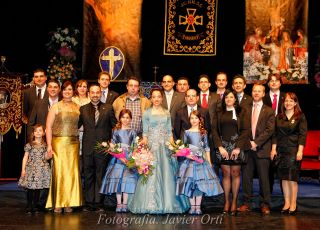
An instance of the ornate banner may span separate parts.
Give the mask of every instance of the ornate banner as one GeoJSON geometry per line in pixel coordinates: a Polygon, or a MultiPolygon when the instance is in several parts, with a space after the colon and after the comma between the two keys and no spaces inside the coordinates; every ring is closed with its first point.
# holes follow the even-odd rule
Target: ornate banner
{"type": "Polygon", "coordinates": [[[247,83],[265,83],[270,75],[280,75],[284,84],[308,84],[308,44],[307,33],[308,25],[307,21],[308,15],[308,0],[246,0],[246,32],[247,38],[244,45],[244,53],[243,74],[247,80],[247,83]]]}
{"type": "Polygon", "coordinates": [[[17,134],[21,133],[22,125],[23,125],[22,120],[22,92],[21,90],[23,86],[21,80],[21,76],[14,76],[3,74],[0,77],[0,135],[5,135],[10,129],[12,125],[17,134]]]}
{"type": "Polygon", "coordinates": [[[166,0],[166,17],[165,26],[164,49],[164,55],[204,56],[216,56],[216,30],[217,0],[166,0]]]}

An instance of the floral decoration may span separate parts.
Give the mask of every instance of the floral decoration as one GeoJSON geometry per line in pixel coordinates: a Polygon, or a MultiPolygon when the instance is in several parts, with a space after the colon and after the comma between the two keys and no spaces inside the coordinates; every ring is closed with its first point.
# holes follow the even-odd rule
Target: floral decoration
{"type": "Polygon", "coordinates": [[[168,146],[169,150],[171,150],[173,154],[173,156],[178,157],[185,157],[195,161],[199,163],[203,163],[203,160],[192,154],[191,150],[190,149],[188,144],[184,144],[179,138],[178,140],[174,141],[167,142],[166,145],[168,146]]]}

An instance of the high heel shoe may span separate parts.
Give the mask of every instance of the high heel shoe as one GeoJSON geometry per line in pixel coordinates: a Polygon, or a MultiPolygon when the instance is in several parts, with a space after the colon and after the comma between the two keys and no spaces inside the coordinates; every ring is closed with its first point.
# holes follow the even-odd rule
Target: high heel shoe
{"type": "Polygon", "coordinates": [[[228,215],[229,211],[230,210],[223,210],[222,214],[224,215],[228,215]]]}
{"type": "Polygon", "coordinates": [[[293,211],[289,210],[288,213],[290,215],[296,215],[298,211],[298,210],[297,206],[296,209],[293,211]]]}
{"type": "Polygon", "coordinates": [[[231,210],[230,215],[233,216],[237,216],[237,210],[231,210]]]}
{"type": "Polygon", "coordinates": [[[289,208],[285,209],[283,209],[279,212],[282,214],[289,214],[289,208]]]}

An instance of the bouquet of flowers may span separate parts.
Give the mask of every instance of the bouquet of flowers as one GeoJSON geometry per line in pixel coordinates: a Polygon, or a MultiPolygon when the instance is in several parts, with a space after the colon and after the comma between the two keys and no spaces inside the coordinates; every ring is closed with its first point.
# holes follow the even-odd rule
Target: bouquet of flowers
{"type": "Polygon", "coordinates": [[[111,143],[103,142],[101,143],[99,143],[96,145],[96,149],[99,151],[97,152],[104,152],[105,154],[109,154],[113,156],[118,159],[125,159],[126,161],[126,155],[125,151],[121,148],[121,144],[119,143],[115,144],[111,143]]]}
{"type": "Polygon", "coordinates": [[[203,163],[203,160],[198,158],[197,156],[192,155],[192,153],[190,149],[188,144],[185,144],[179,139],[174,142],[174,141],[167,142],[166,144],[171,151],[173,152],[173,156],[179,157],[177,156],[184,157],[188,157],[190,160],[190,158],[195,161],[199,163],[203,163]]]}
{"type": "Polygon", "coordinates": [[[147,145],[140,143],[139,144],[139,139],[137,136],[136,140],[136,144],[133,147],[132,155],[128,161],[127,163],[127,167],[130,168],[135,168],[140,176],[142,176],[142,184],[146,183],[149,176],[152,175],[154,167],[153,165],[154,161],[153,155],[150,151],[147,145]]]}
{"type": "Polygon", "coordinates": [[[76,51],[78,47],[78,39],[80,34],[79,30],[71,28],[67,28],[63,29],[58,27],[57,30],[51,33],[51,37],[47,45],[48,49],[51,54],[50,62],[47,71],[49,76],[56,79],[60,81],[74,77],[76,73],[75,72],[74,62],[76,59],[76,51]]]}

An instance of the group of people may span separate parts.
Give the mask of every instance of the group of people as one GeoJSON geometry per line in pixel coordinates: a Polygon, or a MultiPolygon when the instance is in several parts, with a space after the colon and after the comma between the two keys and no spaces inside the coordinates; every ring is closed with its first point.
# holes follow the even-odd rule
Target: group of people
{"type": "Polygon", "coordinates": [[[203,196],[213,196],[223,193],[225,200],[223,213],[232,215],[250,210],[254,169],[257,170],[260,185],[261,213],[270,214],[270,198],[272,190],[274,170],[271,166],[271,161],[275,158],[279,159],[277,169],[282,185],[284,197],[284,205],[281,212],[294,214],[298,211],[296,205],[300,164],[306,139],[307,125],[306,119],[300,108],[297,96],[290,92],[286,93],[280,92],[281,80],[276,74],[268,79],[269,92],[265,94],[265,86],[258,84],[253,85],[252,97],[244,93],[246,82],[244,76],[236,75],[232,81],[232,90],[226,88],[228,81],[226,73],[222,72],[218,73],[215,80],[217,92],[210,92],[210,78],[206,75],[200,75],[198,85],[200,93],[195,89],[190,88],[187,78],[183,77],[177,80],[177,91],[174,90],[175,81],[171,75],[165,75],[162,79],[162,88],[151,89],[150,99],[139,93],[140,81],[134,77],[127,78],[127,93],[119,95],[109,89],[110,75],[106,72],[100,72],[97,83],[89,85],[84,79],[77,82],[75,90],[70,81],[64,82],[61,87],[57,81],[49,79],[47,87],[45,72],[37,69],[34,73],[34,86],[24,92],[24,112],[32,138],[25,147],[21,176],[19,184],[27,189],[27,211],[31,212],[51,207],[55,213],[73,212],[73,207],[84,206],[85,211],[104,210],[104,200],[116,197],[116,212],[149,213],[155,214],[188,212],[194,215],[202,214],[201,205],[203,196]],[[149,147],[154,159],[154,170],[145,183],[136,172],[127,168],[125,163],[132,153],[130,147],[138,135],[149,147]],[[126,158],[120,159],[99,152],[95,147],[96,143],[104,141],[119,144],[126,154],[126,158]],[[184,158],[173,156],[165,143],[180,140],[188,146],[192,154],[184,158]],[[241,206],[237,207],[241,177],[244,202],[241,206]],[[223,177],[221,187],[218,175],[221,167],[223,177]],[[195,157],[202,161],[194,161],[195,157]]]}

